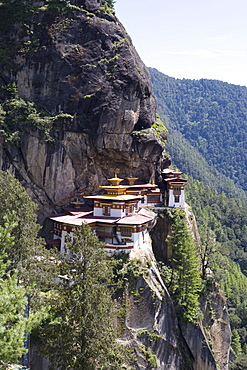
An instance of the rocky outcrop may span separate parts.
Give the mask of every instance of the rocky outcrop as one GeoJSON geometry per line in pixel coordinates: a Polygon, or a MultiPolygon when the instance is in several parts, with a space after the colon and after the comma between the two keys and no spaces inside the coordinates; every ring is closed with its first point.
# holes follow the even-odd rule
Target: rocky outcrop
{"type": "MultiPolygon", "coordinates": [[[[183,323],[181,327],[181,333],[189,349],[188,351],[193,359],[193,370],[227,370],[231,361],[231,335],[230,322],[225,298],[221,290],[213,284],[208,289],[208,293],[200,297],[200,308],[202,313],[203,319],[199,320],[195,323],[183,323]]],[[[171,225],[172,221],[167,210],[168,209],[159,209],[156,225],[151,231],[153,245],[153,249],[156,260],[161,261],[166,263],[171,257],[172,251],[172,247],[167,238],[171,233],[171,225]]],[[[195,242],[199,243],[200,239],[196,221],[194,215],[188,206],[186,206],[185,213],[188,226],[191,231],[195,242]]]]}
{"type": "Polygon", "coordinates": [[[213,369],[227,370],[231,361],[231,333],[229,317],[226,305],[226,301],[221,290],[213,284],[210,291],[207,296],[201,297],[200,302],[200,307],[203,314],[203,318],[202,321],[198,321],[198,325],[188,324],[184,327],[183,332],[184,337],[195,359],[193,370],[215,370],[213,369]]]}
{"type": "Polygon", "coordinates": [[[231,347],[231,332],[229,316],[226,303],[226,299],[223,294],[219,287],[212,285],[207,297],[201,300],[201,308],[204,317],[202,321],[202,326],[206,332],[207,337],[211,344],[214,357],[218,365],[219,369],[223,370],[227,370],[229,368],[229,364],[232,360],[231,347]]]}
{"type": "Polygon", "coordinates": [[[134,353],[136,359],[135,366],[136,370],[153,368],[161,370],[173,370],[192,369],[193,358],[188,347],[181,334],[172,300],[168,292],[159,273],[152,250],[148,249],[144,251],[135,251],[135,255],[130,257],[137,257],[142,260],[143,266],[148,261],[153,263],[146,274],[141,276],[133,283],[129,287],[128,293],[125,297],[124,304],[126,308],[125,328],[121,340],[121,344],[131,349],[134,353]]]}
{"type": "Polygon", "coordinates": [[[192,369],[195,370],[228,370],[230,361],[230,352],[231,334],[229,322],[229,318],[224,298],[221,291],[212,285],[212,290],[207,297],[202,297],[200,300],[203,319],[193,323],[187,323],[179,324],[171,297],[160,275],[153,252],[152,250],[136,251],[131,257],[137,257],[142,260],[143,266],[148,261],[152,263],[148,273],[140,276],[135,284],[130,285],[129,294],[125,296],[126,317],[125,320],[125,330],[120,342],[134,351],[137,358],[136,369],[149,368],[151,361],[156,362],[156,369],[161,370],[171,369],[176,370],[192,369]]]}
{"type": "Polygon", "coordinates": [[[16,82],[19,96],[40,106],[52,117],[63,117],[53,129],[54,143],[46,142],[46,137],[34,129],[23,131],[19,145],[5,146],[2,161],[2,169],[10,169],[22,182],[39,205],[43,217],[58,205],[66,203],[72,197],[97,191],[100,184],[104,183],[117,172],[123,177],[133,174],[144,181],[149,181],[152,176],[157,178],[162,165],[164,145],[153,132],[147,130],[155,123],[155,103],[149,73],[134,48],[130,38],[117,18],[103,7],[101,1],[87,0],[83,1],[71,1],[67,7],[58,13],[51,11],[47,5],[35,8],[35,13],[23,23],[16,24],[1,36],[10,43],[23,45],[14,56],[14,69],[5,68],[3,74],[6,81],[16,82]]]}

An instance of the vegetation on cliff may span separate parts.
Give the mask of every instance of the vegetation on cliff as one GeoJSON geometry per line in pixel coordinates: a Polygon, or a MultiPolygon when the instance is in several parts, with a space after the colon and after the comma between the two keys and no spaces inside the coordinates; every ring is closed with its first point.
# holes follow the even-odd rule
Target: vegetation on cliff
{"type": "Polygon", "coordinates": [[[24,345],[25,335],[33,329],[33,340],[41,345],[43,352],[49,356],[51,363],[55,368],[58,364],[62,370],[70,368],[90,370],[99,369],[120,369],[125,357],[116,342],[116,337],[113,327],[113,305],[112,296],[113,276],[112,271],[113,265],[107,256],[103,246],[92,233],[89,227],[84,225],[75,234],[73,241],[68,240],[69,256],[62,256],[54,251],[46,249],[42,240],[37,235],[39,229],[34,212],[36,208],[24,189],[16,179],[7,172],[0,172],[0,245],[1,251],[0,258],[1,262],[0,281],[1,292],[0,299],[4,305],[0,305],[1,316],[0,325],[0,357],[1,365],[17,362],[21,354],[25,352],[24,345]]]}
{"type": "Polygon", "coordinates": [[[14,215],[13,213],[12,217],[4,216],[5,221],[4,226],[0,226],[0,364],[2,369],[7,367],[11,363],[17,363],[20,357],[26,352],[24,347],[25,335],[31,330],[32,326],[31,315],[29,318],[25,316],[26,307],[28,303],[27,299],[28,289],[19,284],[18,274],[17,270],[9,269],[10,262],[7,258],[7,254],[5,250],[13,249],[15,245],[15,239],[13,235],[13,230],[17,224],[13,221],[14,215]]]}
{"type": "Polygon", "coordinates": [[[198,301],[202,287],[201,276],[201,265],[199,257],[199,252],[195,242],[193,241],[192,236],[185,217],[185,212],[179,209],[167,210],[167,215],[172,222],[171,229],[171,235],[168,236],[168,244],[172,251],[171,257],[167,262],[169,267],[167,267],[160,262],[160,271],[169,290],[176,304],[177,312],[180,322],[194,322],[199,314],[199,301],[198,301]]]}
{"type": "Polygon", "coordinates": [[[46,289],[51,281],[53,269],[47,266],[48,251],[46,250],[42,241],[37,235],[40,227],[36,222],[37,218],[35,214],[36,207],[24,189],[17,180],[7,172],[0,171],[0,254],[1,264],[0,279],[1,293],[0,348],[0,356],[1,366],[17,362],[20,356],[26,351],[24,348],[25,335],[30,332],[33,327],[37,326],[45,315],[46,309],[40,305],[39,293],[41,288],[46,289]]]}
{"type": "Polygon", "coordinates": [[[58,282],[54,289],[46,293],[46,303],[50,308],[48,317],[36,332],[36,337],[41,344],[42,351],[49,357],[51,366],[65,370],[69,368],[91,370],[97,369],[108,370],[114,370],[121,369],[125,358],[116,342],[116,335],[113,328],[113,304],[110,287],[112,283],[112,264],[107,256],[103,246],[93,234],[89,226],[82,224],[81,228],[76,231],[72,241],[68,239],[67,244],[67,255],[60,256],[59,267],[60,273],[58,282]]]}

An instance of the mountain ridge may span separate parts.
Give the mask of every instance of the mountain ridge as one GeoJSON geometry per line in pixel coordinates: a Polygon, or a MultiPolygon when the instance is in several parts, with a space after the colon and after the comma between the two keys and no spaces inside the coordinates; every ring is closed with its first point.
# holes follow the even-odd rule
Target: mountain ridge
{"type": "MultiPolygon", "coordinates": [[[[242,188],[246,192],[246,174],[247,152],[246,148],[247,116],[247,88],[215,80],[210,80],[202,79],[200,80],[176,79],[163,74],[156,69],[149,68],[151,75],[159,113],[166,124],[174,141],[174,146],[170,145],[168,140],[167,150],[173,152],[173,157],[175,164],[177,159],[174,150],[177,144],[183,142],[185,148],[185,140],[193,147],[195,151],[199,152],[209,165],[213,167],[221,174],[232,179],[237,186],[242,188]],[[178,138],[177,132],[180,132],[182,136],[178,138]]],[[[183,170],[182,158],[178,160],[181,170],[183,170]]],[[[241,198],[245,197],[239,189],[239,195],[241,198]]],[[[197,180],[203,180],[201,176],[197,176],[197,180]]],[[[193,176],[191,168],[189,174],[193,176]]]]}

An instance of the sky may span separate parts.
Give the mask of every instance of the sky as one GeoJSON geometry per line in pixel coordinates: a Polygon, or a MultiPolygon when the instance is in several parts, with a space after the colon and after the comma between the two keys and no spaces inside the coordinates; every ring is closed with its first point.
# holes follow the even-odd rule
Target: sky
{"type": "Polygon", "coordinates": [[[247,0],[116,0],[115,7],[116,15],[124,26],[131,38],[136,49],[146,66],[155,68],[168,76],[177,78],[198,79],[202,78],[219,80],[233,84],[247,86],[247,0]]]}

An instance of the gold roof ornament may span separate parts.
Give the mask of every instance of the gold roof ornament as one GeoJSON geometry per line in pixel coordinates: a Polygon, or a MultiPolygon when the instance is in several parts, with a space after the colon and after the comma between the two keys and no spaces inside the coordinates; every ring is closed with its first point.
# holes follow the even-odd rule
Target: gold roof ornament
{"type": "Polygon", "coordinates": [[[126,179],[128,182],[130,186],[134,185],[135,181],[139,179],[134,177],[133,178],[132,174],[128,177],[126,177],[126,179]]]}
{"type": "Polygon", "coordinates": [[[128,187],[129,186],[124,186],[119,184],[124,180],[122,179],[117,177],[117,174],[115,174],[115,177],[107,180],[111,182],[111,185],[101,186],[99,187],[101,188],[105,190],[106,190],[108,195],[116,196],[120,195],[124,195],[126,194],[126,190],[128,187]]]}
{"type": "Polygon", "coordinates": [[[117,177],[117,174],[114,174],[116,175],[112,178],[107,180],[111,182],[111,186],[119,186],[119,184],[124,180],[122,179],[117,177]]]}

